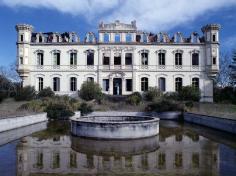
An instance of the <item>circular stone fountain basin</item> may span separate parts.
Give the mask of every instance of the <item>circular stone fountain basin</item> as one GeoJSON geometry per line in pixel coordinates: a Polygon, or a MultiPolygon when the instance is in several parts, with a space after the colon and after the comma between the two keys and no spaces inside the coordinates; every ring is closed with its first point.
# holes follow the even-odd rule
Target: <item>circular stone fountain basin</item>
{"type": "Polygon", "coordinates": [[[95,138],[108,139],[131,139],[144,138],[154,136],[158,134],[159,132],[159,120],[160,119],[151,117],[143,116],[87,116],[89,117],[85,117],[77,118],[75,117],[71,118],[71,131],[73,135],[81,137],[95,138]]]}

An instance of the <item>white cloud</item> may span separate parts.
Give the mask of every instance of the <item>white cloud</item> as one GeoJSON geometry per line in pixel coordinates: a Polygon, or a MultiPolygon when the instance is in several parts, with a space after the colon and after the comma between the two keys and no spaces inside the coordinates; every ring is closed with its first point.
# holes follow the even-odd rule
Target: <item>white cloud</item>
{"type": "Polygon", "coordinates": [[[0,0],[0,4],[6,5],[13,8],[18,7],[45,8],[50,9],[54,9],[64,13],[68,13],[73,15],[77,15],[85,17],[89,22],[97,22],[98,20],[113,21],[117,19],[122,21],[129,22],[133,20],[137,20],[137,24],[141,29],[152,30],[167,30],[195,19],[201,15],[203,15],[207,12],[217,10],[221,8],[236,5],[236,0],[0,0]]]}

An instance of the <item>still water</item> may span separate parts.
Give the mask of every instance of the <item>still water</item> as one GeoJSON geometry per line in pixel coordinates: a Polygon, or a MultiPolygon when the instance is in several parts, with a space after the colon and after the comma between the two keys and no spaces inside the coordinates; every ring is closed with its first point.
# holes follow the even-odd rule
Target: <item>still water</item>
{"type": "Polygon", "coordinates": [[[236,138],[232,135],[203,127],[167,121],[163,121],[160,125],[160,132],[159,136],[145,139],[121,141],[106,141],[81,138],[71,136],[69,132],[70,127],[68,122],[52,122],[39,124],[3,133],[0,133],[0,176],[55,176],[100,175],[145,176],[171,176],[175,175],[182,176],[236,176],[236,138]]]}

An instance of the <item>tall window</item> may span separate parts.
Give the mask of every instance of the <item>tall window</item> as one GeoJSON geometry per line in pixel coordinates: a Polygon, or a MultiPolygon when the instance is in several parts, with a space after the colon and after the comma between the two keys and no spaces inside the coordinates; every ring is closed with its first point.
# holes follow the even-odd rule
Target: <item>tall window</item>
{"type": "Polygon", "coordinates": [[[43,41],[43,39],[41,35],[39,37],[39,43],[42,43],[43,41]]]}
{"type": "Polygon", "coordinates": [[[212,64],[215,65],[216,65],[216,57],[213,57],[212,60],[212,64]]]}
{"type": "Polygon", "coordinates": [[[132,91],[132,79],[126,79],[126,91],[132,91]]]}
{"type": "Polygon", "coordinates": [[[199,78],[192,78],[192,86],[195,88],[199,89],[199,78]]]}
{"type": "Polygon", "coordinates": [[[60,65],[60,53],[59,52],[55,52],[53,55],[54,63],[54,65],[60,65]]]}
{"type": "Polygon", "coordinates": [[[148,39],[147,34],[143,34],[143,42],[146,43],[147,43],[148,39]]]}
{"type": "Polygon", "coordinates": [[[19,62],[21,65],[24,64],[24,60],[23,57],[20,57],[19,62]]]}
{"type": "Polygon", "coordinates": [[[108,33],[104,33],[104,42],[107,43],[109,42],[109,34],[108,33]]]}
{"type": "Polygon", "coordinates": [[[146,52],[142,52],[141,55],[141,64],[144,65],[148,65],[148,53],[146,52]]]}
{"type": "Polygon", "coordinates": [[[182,78],[179,77],[175,79],[175,89],[176,91],[180,91],[182,88],[182,78]]]}
{"type": "Polygon", "coordinates": [[[161,77],[160,77],[158,81],[159,83],[159,87],[160,91],[165,92],[166,90],[166,82],[165,78],[161,77]]]}
{"type": "Polygon", "coordinates": [[[37,53],[37,65],[43,65],[44,63],[44,58],[43,55],[44,57],[43,53],[37,53]]]}
{"type": "Polygon", "coordinates": [[[128,33],[127,35],[126,33],[126,42],[132,42],[132,35],[128,33]]]}
{"type": "Polygon", "coordinates": [[[192,65],[194,66],[198,66],[199,64],[199,54],[197,53],[193,53],[192,56],[192,65]]]}
{"type": "Polygon", "coordinates": [[[158,52],[159,65],[165,65],[165,53],[164,52],[160,52],[159,54],[158,52]]]}
{"type": "Polygon", "coordinates": [[[182,65],[182,53],[175,53],[175,65],[182,65]]]}
{"type": "Polygon", "coordinates": [[[121,65],[121,56],[119,55],[115,56],[114,57],[114,65],[121,65]]]}
{"type": "Polygon", "coordinates": [[[103,65],[109,65],[110,63],[110,57],[105,54],[103,54],[103,65]]]}
{"type": "Polygon", "coordinates": [[[41,91],[43,88],[43,79],[44,78],[40,77],[38,79],[38,91],[41,91]]]}
{"type": "Polygon", "coordinates": [[[70,52],[70,65],[77,65],[77,53],[76,52],[72,52],[71,54],[70,52]]]}
{"type": "Polygon", "coordinates": [[[70,90],[73,91],[77,91],[77,78],[73,77],[71,77],[70,80],[70,90]]]}
{"type": "Polygon", "coordinates": [[[23,42],[24,40],[24,35],[22,33],[20,36],[20,41],[23,42]]]}
{"type": "Polygon", "coordinates": [[[53,91],[60,91],[60,78],[56,77],[54,77],[53,80],[53,91]]]}
{"type": "Polygon", "coordinates": [[[117,42],[117,43],[121,41],[120,38],[120,34],[115,34],[115,42],[117,42]]]}
{"type": "Polygon", "coordinates": [[[148,89],[148,78],[144,77],[142,78],[141,79],[141,91],[147,91],[148,89]]]}
{"type": "Polygon", "coordinates": [[[132,53],[126,53],[125,56],[125,65],[132,65],[132,53]]]}
{"type": "Polygon", "coordinates": [[[88,51],[87,52],[87,65],[94,65],[94,51],[90,50],[88,51]]]}
{"type": "Polygon", "coordinates": [[[60,38],[59,35],[56,35],[56,41],[57,43],[60,42],[60,38]]]}
{"type": "Polygon", "coordinates": [[[216,35],[214,33],[212,36],[212,41],[215,42],[216,42],[216,35]]]}
{"type": "Polygon", "coordinates": [[[103,91],[109,91],[109,79],[103,79],[103,91]]]}

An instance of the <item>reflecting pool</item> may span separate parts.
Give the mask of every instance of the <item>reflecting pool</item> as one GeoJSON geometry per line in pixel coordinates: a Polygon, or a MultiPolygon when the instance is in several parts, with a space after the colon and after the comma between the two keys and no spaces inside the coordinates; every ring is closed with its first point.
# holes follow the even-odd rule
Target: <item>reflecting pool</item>
{"type": "MultiPolygon", "coordinates": [[[[47,176],[51,175],[56,176],[64,175],[68,176],[85,175],[109,175],[152,176],[170,176],[174,175],[185,176],[236,176],[236,141],[233,135],[202,127],[188,124],[181,124],[176,122],[166,121],[160,121],[160,132],[158,136],[154,137],[136,140],[116,141],[105,141],[74,137],[69,134],[70,128],[68,122],[51,122],[47,124],[39,124],[22,129],[25,137],[15,140],[13,131],[0,135],[2,141],[3,137],[8,144],[2,144],[0,147],[0,175],[3,176],[47,176]],[[32,129],[39,130],[35,133],[32,129]]],[[[16,136],[20,137],[18,132],[16,136]]]]}

